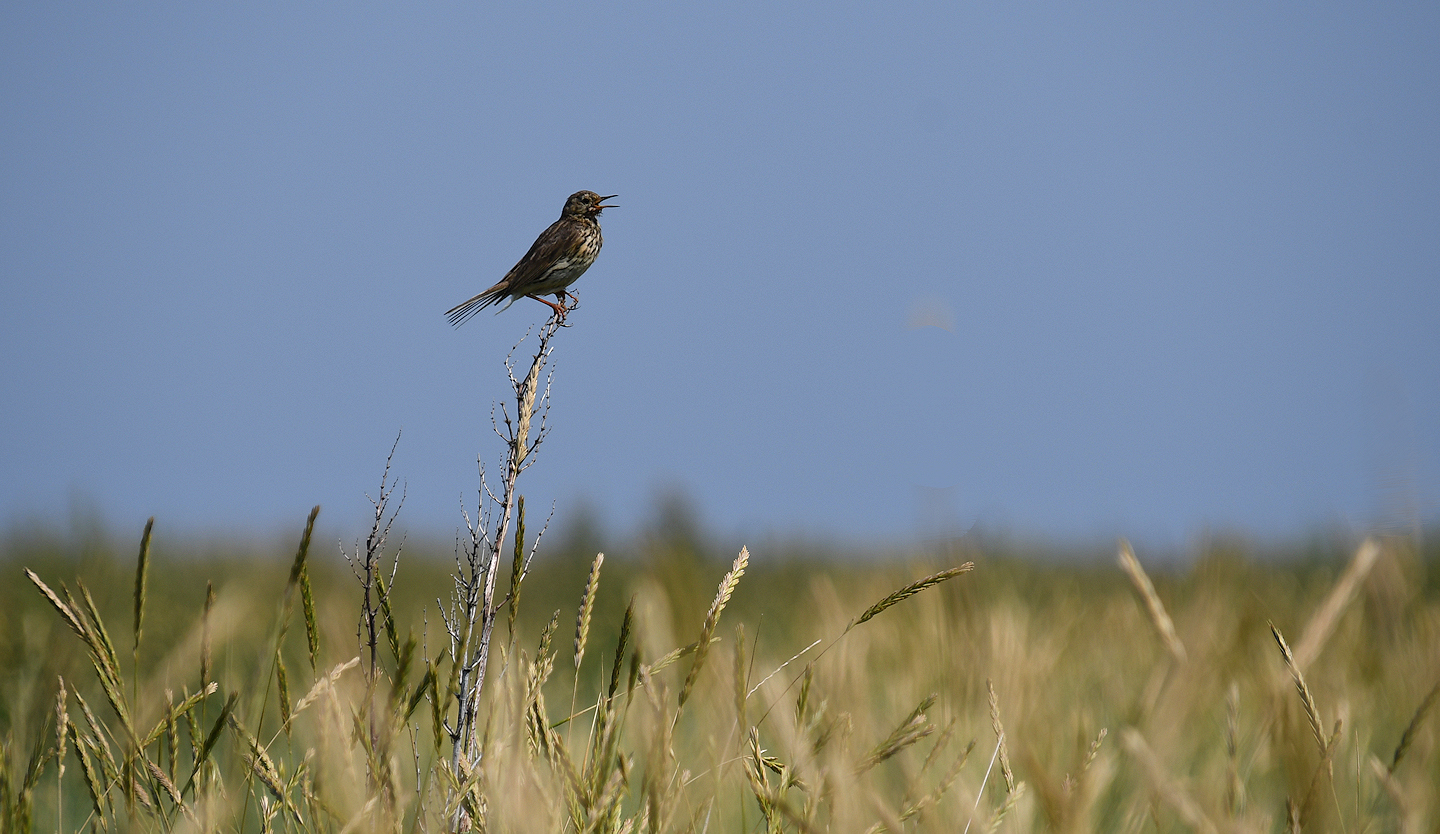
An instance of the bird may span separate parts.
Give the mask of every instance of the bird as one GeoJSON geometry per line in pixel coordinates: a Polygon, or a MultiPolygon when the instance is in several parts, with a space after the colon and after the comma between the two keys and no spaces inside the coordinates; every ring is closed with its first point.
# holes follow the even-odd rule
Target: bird
{"type": "Polygon", "coordinates": [[[562,320],[570,308],[565,305],[567,298],[575,299],[567,290],[595,261],[603,242],[598,219],[603,209],[619,207],[603,203],[619,195],[601,196],[592,191],[582,190],[568,196],[559,219],[542,232],[519,262],[496,284],[448,311],[446,315],[456,328],[480,310],[509,298],[501,312],[523,296],[548,304],[562,320]],[[559,304],[540,297],[552,293],[559,304]]]}

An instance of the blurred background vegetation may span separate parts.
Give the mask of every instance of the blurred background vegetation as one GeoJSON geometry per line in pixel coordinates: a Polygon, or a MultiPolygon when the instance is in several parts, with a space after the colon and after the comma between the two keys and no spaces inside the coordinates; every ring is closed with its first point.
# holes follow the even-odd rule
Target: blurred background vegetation
{"type": "MultiPolygon", "coordinates": [[[[977,745],[948,792],[925,814],[898,824],[905,830],[947,830],[973,812],[1002,830],[1396,830],[1440,823],[1437,717],[1423,710],[1440,682],[1440,539],[1430,534],[1383,539],[1378,558],[1346,596],[1305,675],[1326,732],[1336,728],[1330,762],[1323,761],[1270,625],[1296,645],[1335,590],[1360,542],[1330,535],[1279,545],[1218,536],[1160,562],[1138,553],[1186,651],[1183,661],[1172,656],[1110,546],[1068,547],[1028,544],[973,532],[963,537],[889,549],[844,548],[794,541],[751,543],[752,560],[718,628],[723,656],[712,662],[691,722],[676,726],[676,756],[699,772],[744,758],[732,731],[734,626],[742,623],[752,686],[815,641],[824,641],[757,691],[749,718],[781,705],[794,712],[796,675],[868,605],[925,574],[973,560],[975,570],[918,595],[848,634],[814,665],[814,685],[832,715],[842,715],[851,756],[871,747],[932,692],[930,739],[868,773],[859,796],[827,823],[834,830],[864,830],[896,818],[921,785],[936,783],[930,743],[944,737],[950,759],[971,739],[977,745]],[[1020,795],[993,774],[996,741],[986,682],[993,684],[1020,795]]],[[[663,504],[650,527],[618,541],[583,514],[547,533],[521,599],[514,644],[531,653],[541,630],[558,611],[557,654],[547,710],[556,723],[605,687],[625,606],[637,601],[636,646],[647,661],[695,640],[719,579],[739,548],[705,532],[681,499],[663,504]],[[577,681],[567,648],[591,559],[605,551],[587,658],[577,681]]],[[[54,588],[84,581],[127,664],[139,526],[129,536],[93,525],[64,531],[12,528],[0,554],[3,643],[0,653],[0,736],[5,740],[7,797],[18,795],[29,758],[52,730],[57,675],[103,706],[84,645],[21,572],[27,566],[54,588]]],[[[156,527],[138,668],[140,701],[196,684],[194,648],[208,582],[216,593],[213,675],[225,693],[256,681],[299,535],[273,542],[167,537],[162,519],[156,527]]],[[[436,600],[448,600],[454,545],[411,537],[405,542],[391,597],[395,621],[433,658],[445,643],[436,600]]],[[[309,560],[321,640],[320,671],[360,654],[358,587],[336,545],[316,538],[309,560]]],[[[753,830],[765,824],[738,766],[692,805],[711,804],[715,830],[753,830]]],[[[32,802],[35,830],[56,830],[54,762],[32,802]]],[[[66,820],[84,821],[89,802],[72,763],[63,793],[66,820]]],[[[798,756],[794,728],[761,726],[761,740],[780,759],[798,756]]],[[[292,629],[284,650],[291,670],[306,669],[303,629],[292,629]]],[[[309,677],[290,683],[291,701],[310,686],[309,677]]],[[[491,814],[518,829],[501,800],[491,814]]]]}

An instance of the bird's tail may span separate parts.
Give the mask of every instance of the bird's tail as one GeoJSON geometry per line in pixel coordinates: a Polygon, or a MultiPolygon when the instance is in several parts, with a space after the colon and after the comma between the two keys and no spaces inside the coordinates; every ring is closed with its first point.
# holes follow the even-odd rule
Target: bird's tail
{"type": "Polygon", "coordinates": [[[499,303],[507,294],[501,285],[492,287],[449,310],[446,314],[452,325],[457,327],[469,318],[488,306],[499,303]]]}

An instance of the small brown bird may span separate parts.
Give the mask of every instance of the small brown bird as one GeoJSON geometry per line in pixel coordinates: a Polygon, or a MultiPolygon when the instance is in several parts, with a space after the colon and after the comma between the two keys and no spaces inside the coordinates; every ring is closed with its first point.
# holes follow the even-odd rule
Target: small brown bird
{"type": "Polygon", "coordinates": [[[603,243],[598,218],[604,208],[616,208],[603,202],[619,195],[601,196],[585,189],[571,195],[566,201],[561,217],[541,234],[522,258],[497,284],[448,311],[447,316],[455,327],[482,309],[509,298],[503,310],[522,297],[529,297],[549,305],[562,319],[569,310],[565,305],[567,296],[575,298],[565,290],[584,273],[595,260],[603,243]],[[539,296],[553,293],[559,304],[539,296]]]}

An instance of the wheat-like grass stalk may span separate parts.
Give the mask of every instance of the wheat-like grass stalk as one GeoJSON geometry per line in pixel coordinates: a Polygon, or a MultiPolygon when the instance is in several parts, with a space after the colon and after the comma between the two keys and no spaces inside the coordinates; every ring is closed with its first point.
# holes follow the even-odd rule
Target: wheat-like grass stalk
{"type": "Polygon", "coordinates": [[[1129,542],[1122,539],[1119,546],[1118,563],[1127,574],[1146,608],[1147,614],[1163,643],[1176,661],[1183,663],[1186,659],[1186,650],[1176,631],[1173,623],[1149,578],[1138,561],[1129,542]]]}
{"type": "Polygon", "coordinates": [[[525,686],[522,713],[526,716],[528,739],[534,751],[554,755],[554,747],[551,743],[552,728],[549,724],[543,689],[554,668],[554,655],[551,651],[553,635],[558,625],[559,612],[557,608],[548,624],[542,631],[534,660],[529,665],[525,686]]]}
{"type": "Polygon", "coordinates": [[[74,612],[83,630],[84,640],[90,649],[92,665],[96,672],[103,692],[124,729],[126,738],[132,743],[138,743],[138,739],[123,692],[123,679],[112,643],[92,597],[83,583],[77,581],[77,586],[81,593],[83,608],[75,603],[66,590],[66,597],[69,609],[74,612]]]}
{"type": "Polygon", "coordinates": [[[1333,632],[1336,624],[1354,595],[1356,589],[1369,573],[1380,555],[1380,545],[1374,538],[1367,538],[1359,547],[1347,568],[1306,625],[1294,650],[1294,665],[1303,672],[1316,659],[1333,632]]]}
{"type": "Polygon", "coordinates": [[[240,693],[231,693],[201,747],[199,752],[194,761],[190,775],[181,790],[182,796],[189,792],[201,770],[209,760],[211,754],[225,727],[232,719],[235,706],[240,693]]]}
{"type": "Polygon", "coordinates": [[[370,798],[344,825],[339,831],[339,834],[352,834],[368,824],[374,824],[373,815],[381,797],[377,795],[370,798]]]}
{"type": "Polygon", "coordinates": [[[31,570],[27,567],[23,569],[25,575],[51,604],[61,616],[66,625],[83,641],[90,645],[90,637],[87,630],[81,622],[75,610],[63,600],[31,570]]]}
{"type": "Polygon", "coordinates": [[[210,684],[210,674],[212,663],[211,619],[216,597],[212,581],[207,581],[206,593],[202,613],[202,632],[200,662],[200,683],[202,688],[210,684]]]}
{"type": "Polygon", "coordinates": [[[140,757],[152,778],[159,784],[172,803],[183,811],[186,810],[179,791],[161,767],[142,753],[140,757]]]}
{"type": "Polygon", "coordinates": [[[987,834],[992,834],[998,830],[1006,817],[1019,803],[1025,794],[1026,784],[1022,782],[1017,784],[1014,790],[1007,794],[1005,801],[995,813],[986,828],[987,834]]]}
{"type": "Polygon", "coordinates": [[[589,830],[600,831],[613,830],[621,812],[620,802],[623,798],[623,790],[628,778],[625,766],[618,766],[612,769],[599,790],[595,792],[595,798],[590,816],[589,830]]]}
{"type": "MultiPolygon", "coordinates": [[[[958,778],[960,772],[976,745],[976,741],[972,738],[947,770],[931,792],[921,797],[902,810],[899,821],[904,822],[921,814],[927,809],[937,804],[958,778]]],[[[937,742],[936,748],[932,751],[932,755],[939,750],[941,745],[937,742]]]]}
{"type": "Polygon", "coordinates": [[[1231,818],[1237,817],[1242,809],[1244,800],[1244,787],[1240,772],[1239,749],[1239,685],[1232,680],[1228,688],[1226,700],[1226,714],[1225,737],[1227,761],[1226,807],[1231,818]]]}
{"type": "Polygon", "coordinates": [[[870,607],[847,626],[846,631],[858,625],[865,623],[885,610],[923,591],[959,575],[973,570],[974,565],[971,561],[961,565],[937,572],[907,585],[890,594],[870,607]]]}
{"type": "Polygon", "coordinates": [[[1302,834],[1303,830],[1301,822],[1301,808],[1298,804],[1294,802],[1293,798],[1287,795],[1285,799],[1285,805],[1286,829],[1287,834],[1302,834]]]}
{"type": "Polygon", "coordinates": [[[1102,727],[1097,734],[1095,739],[1090,746],[1078,774],[1082,777],[1088,772],[1096,759],[1099,751],[1108,734],[1108,729],[1102,727]]]}
{"type": "MultiPolygon", "coordinates": [[[[409,699],[403,715],[403,722],[409,722],[422,701],[429,697],[432,701],[436,694],[435,689],[438,684],[434,663],[427,657],[422,654],[421,658],[425,665],[425,669],[419,682],[409,694],[409,699]]],[[[415,641],[412,635],[407,642],[405,651],[413,653],[415,641]]],[[[402,690],[396,689],[396,694],[397,699],[404,694],[402,690]]]]}
{"type": "Polygon", "coordinates": [[[1169,805],[1190,828],[1204,832],[1216,832],[1217,828],[1208,818],[1195,798],[1172,778],[1158,757],[1150,747],[1140,732],[1133,728],[1126,728],[1122,734],[1122,745],[1139,764],[1153,791],[1169,805]]]}
{"type": "Polygon", "coordinates": [[[1391,771],[1378,757],[1372,754],[1368,757],[1367,762],[1373,775],[1397,810],[1399,818],[1405,819],[1407,802],[1404,792],[1391,771]]]}
{"type": "MultiPolygon", "coordinates": [[[[911,583],[893,592],[865,610],[862,614],[850,622],[840,634],[834,638],[810,661],[811,665],[818,661],[841,641],[853,628],[868,621],[889,608],[927,589],[938,585],[956,576],[972,571],[974,567],[973,561],[943,570],[911,583]]],[[[788,692],[803,676],[809,674],[811,667],[807,665],[807,669],[789,683],[783,691],[788,692]]],[[[757,724],[763,724],[774,704],[757,720],[757,724]]],[[[816,645],[813,643],[784,664],[784,666],[816,645]]]]}
{"type": "Polygon", "coordinates": [[[932,707],[939,696],[931,694],[921,701],[917,706],[895,730],[862,758],[856,768],[856,774],[860,775],[934,732],[936,728],[934,724],[929,722],[926,713],[932,707]]]}
{"type": "Polygon", "coordinates": [[[145,525],[138,557],[133,598],[134,605],[133,616],[133,640],[132,658],[134,673],[132,680],[132,700],[136,700],[139,674],[139,649],[142,635],[143,617],[146,598],[151,539],[154,519],[152,516],[145,525]]]}
{"type": "Polygon", "coordinates": [[[429,699],[432,727],[432,739],[436,756],[441,756],[443,749],[444,717],[442,713],[443,705],[447,705],[452,693],[439,691],[440,683],[438,669],[439,659],[433,661],[426,657],[427,671],[432,677],[432,688],[429,699]]]}
{"type": "Polygon", "coordinates": [[[288,738],[291,719],[291,705],[289,696],[288,677],[281,652],[277,649],[273,659],[277,683],[278,699],[282,727],[288,738]]]}
{"type": "Polygon", "coordinates": [[[792,823],[800,834],[819,834],[819,830],[807,814],[795,809],[790,803],[781,801],[774,808],[792,823]]]}
{"type": "Polygon", "coordinates": [[[77,588],[80,592],[83,605],[77,606],[71,599],[71,606],[81,614],[81,622],[85,625],[90,636],[88,642],[112,683],[118,688],[122,679],[118,655],[96,604],[88,588],[77,579],[77,588]]]}
{"type": "Polygon", "coordinates": [[[401,656],[402,651],[390,601],[391,589],[387,583],[383,570],[377,570],[375,574],[375,587],[379,618],[382,624],[388,646],[391,650],[393,658],[398,662],[401,656]]]}
{"type": "Polygon", "coordinates": [[[578,673],[585,652],[595,600],[597,594],[600,572],[604,559],[604,553],[597,553],[590,569],[577,616],[574,644],[574,666],[578,673]]]}
{"type": "MultiPolygon", "coordinates": [[[[980,803],[984,795],[985,789],[997,759],[1005,742],[1003,732],[997,738],[991,759],[975,795],[975,802],[972,808],[968,810],[966,825],[961,834],[968,834],[973,823],[977,817],[980,803]]],[[[1023,793],[1024,783],[1019,783],[1014,790],[1007,792],[1005,801],[986,824],[986,832],[994,832],[1008,813],[1017,803],[1023,793]]]]}
{"type": "Polygon", "coordinates": [[[702,626],[701,635],[696,644],[695,656],[679,695],[679,705],[683,707],[691,692],[708,653],[710,643],[721,613],[731,597],[739,580],[744,573],[749,559],[748,549],[742,547],[731,568],[722,579],[702,626]]]}
{"type": "Polygon", "coordinates": [[[1295,663],[1291,650],[1278,628],[1271,622],[1270,629],[1280,649],[1283,659],[1301,699],[1308,720],[1321,755],[1326,755],[1328,744],[1316,703],[1305,680],[1303,673],[1295,663]]]}
{"type": "Polygon", "coordinates": [[[607,699],[613,699],[618,689],[623,662],[631,635],[632,626],[634,617],[635,597],[632,595],[622,620],[616,647],[607,694],[607,699]]]}
{"type": "Polygon", "coordinates": [[[541,637],[537,647],[536,657],[537,661],[550,654],[550,651],[553,639],[553,635],[558,625],[558,617],[560,612],[558,608],[552,613],[552,617],[548,624],[542,631],[541,637]]]}
{"type": "Polygon", "coordinates": [[[119,769],[108,740],[107,736],[88,704],[79,691],[72,687],[70,691],[80,706],[85,719],[90,738],[95,742],[92,746],[96,752],[105,778],[111,782],[119,779],[119,769]]]}
{"type": "Polygon", "coordinates": [[[1006,785],[1007,794],[1014,793],[1016,789],[1016,784],[1010,764],[1008,754],[1008,746],[1005,741],[1005,731],[1001,721],[997,695],[992,680],[987,677],[986,684],[992,729],[997,738],[998,756],[1002,776],[1006,785]]]}
{"type": "Polygon", "coordinates": [[[951,719],[936,739],[921,766],[918,774],[922,776],[926,774],[952,739],[956,725],[956,719],[951,719]]]}
{"type": "MultiPolygon", "coordinates": [[[[588,575],[577,614],[573,649],[573,661],[575,673],[572,683],[572,695],[569,712],[571,716],[575,715],[580,677],[579,671],[581,667],[587,643],[595,601],[597,595],[600,572],[604,559],[604,553],[597,553],[588,575]]],[[[567,727],[567,742],[571,729],[567,727]]]]}
{"type": "Polygon", "coordinates": [[[1093,786],[1091,773],[1101,748],[1108,735],[1108,728],[1102,727],[1090,742],[1078,768],[1073,775],[1066,775],[1059,784],[1045,780],[1042,771],[1039,783],[1039,798],[1043,804],[1046,816],[1053,822],[1057,831],[1068,832],[1087,829],[1088,816],[1100,790],[1099,786],[1093,786]]]}
{"type": "MultiPolygon", "coordinates": [[[[246,749],[243,755],[252,772],[299,825],[303,823],[298,812],[294,807],[288,795],[284,780],[265,747],[231,713],[229,725],[242,740],[246,749]]],[[[356,733],[363,745],[368,739],[367,734],[362,731],[356,733]]]]}
{"type": "Polygon", "coordinates": [[[517,613],[523,576],[525,527],[525,498],[521,494],[517,499],[517,510],[516,529],[513,552],[507,615],[507,632],[513,644],[515,618],[517,613]]]}
{"type": "Polygon", "coordinates": [[[1440,681],[1437,681],[1419,705],[1409,721],[1393,754],[1391,763],[1386,771],[1392,775],[1409,749],[1423,720],[1440,695],[1440,681]]]}
{"type": "Polygon", "coordinates": [[[293,605],[293,597],[295,590],[299,587],[301,577],[304,573],[310,545],[316,520],[321,509],[320,505],[315,505],[310,512],[288,576],[283,598],[283,611],[277,639],[277,645],[283,638],[288,627],[289,618],[293,605]]]}
{"type": "Polygon", "coordinates": [[[93,812],[95,816],[103,818],[106,792],[100,785],[101,778],[96,772],[89,755],[87,740],[83,739],[77,726],[71,721],[66,722],[66,731],[80,765],[83,780],[92,802],[93,812]]]}
{"type": "Polygon", "coordinates": [[[271,669],[266,672],[266,685],[251,689],[252,704],[258,704],[260,719],[256,732],[263,723],[266,703],[269,697],[268,679],[273,676],[276,680],[283,726],[288,726],[288,684],[283,662],[282,648],[293,610],[295,594],[306,571],[306,565],[315,523],[321,508],[317,505],[310,511],[290,569],[281,600],[278,619],[273,628],[269,649],[271,669]]]}
{"type": "Polygon", "coordinates": [[[213,682],[198,692],[188,696],[178,705],[171,704],[167,709],[166,713],[144,737],[141,741],[141,748],[147,748],[167,732],[175,720],[192,710],[207,697],[218,690],[218,685],[213,682]]]}
{"type": "Polygon", "coordinates": [[[1304,799],[1300,804],[1298,817],[1302,830],[1306,827],[1311,818],[1311,812],[1323,776],[1329,775],[1333,778],[1333,757],[1341,736],[1343,721],[1337,718],[1330,736],[1324,747],[1313,771],[1304,799]]]}
{"type": "Polygon", "coordinates": [[[344,672],[359,665],[361,657],[357,656],[337,665],[325,675],[318,678],[309,691],[297,701],[292,712],[292,718],[305,710],[320,698],[328,688],[332,688],[338,681],[344,672]]]}
{"type": "Polygon", "coordinates": [[[312,673],[318,671],[319,637],[319,630],[316,620],[314,596],[309,574],[308,563],[302,567],[299,578],[299,584],[302,606],[302,614],[306,631],[306,641],[308,658],[312,673]]]}
{"type": "Polygon", "coordinates": [[[791,785],[805,788],[793,776],[791,769],[774,756],[767,754],[760,745],[758,728],[750,727],[747,739],[748,752],[743,769],[754,796],[765,820],[767,832],[782,832],[781,817],[789,819],[799,831],[810,834],[816,830],[806,815],[797,811],[784,801],[784,794],[791,785]],[[767,771],[775,773],[778,777],[777,784],[772,786],[767,771]]]}
{"type": "Polygon", "coordinates": [[[57,765],[56,796],[57,829],[63,830],[63,797],[62,790],[67,750],[68,700],[66,687],[63,676],[57,676],[57,692],[54,710],[55,727],[54,753],[57,765]]]}

